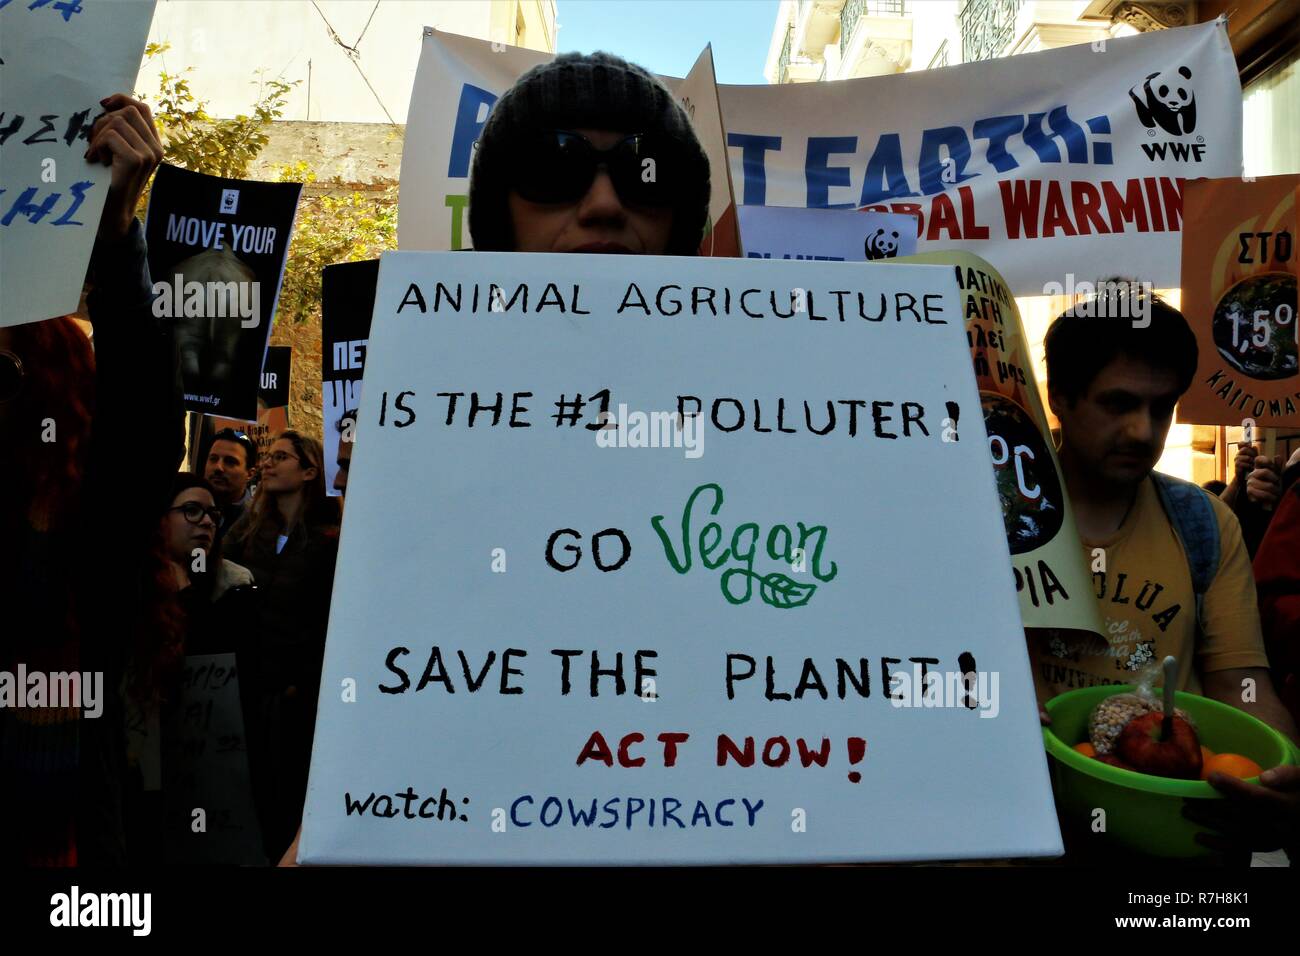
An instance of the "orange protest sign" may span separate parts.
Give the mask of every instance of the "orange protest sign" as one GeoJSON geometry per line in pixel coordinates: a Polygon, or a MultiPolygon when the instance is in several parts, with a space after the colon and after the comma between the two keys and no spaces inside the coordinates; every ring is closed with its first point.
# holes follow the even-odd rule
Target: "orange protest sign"
{"type": "Polygon", "coordinates": [[[1183,310],[1197,337],[1200,353],[1196,378],[1177,408],[1179,422],[1241,425],[1248,420],[1261,427],[1300,425],[1300,371],[1297,360],[1297,261],[1295,243],[1300,175],[1263,177],[1253,181],[1234,179],[1188,180],[1184,195],[1185,226],[1182,259],[1183,310]]]}

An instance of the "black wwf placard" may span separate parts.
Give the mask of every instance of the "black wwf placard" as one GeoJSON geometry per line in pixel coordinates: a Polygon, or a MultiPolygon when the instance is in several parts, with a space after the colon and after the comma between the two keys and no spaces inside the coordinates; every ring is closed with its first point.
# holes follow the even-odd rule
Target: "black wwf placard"
{"type": "Polygon", "coordinates": [[[256,419],[259,380],[302,184],[247,181],[203,175],[164,164],[158,169],[151,194],[146,227],[150,268],[156,292],[155,314],[175,319],[181,354],[185,408],[203,413],[247,420],[256,419]]]}
{"type": "Polygon", "coordinates": [[[378,278],[378,259],[330,265],[322,270],[322,409],[327,488],[336,494],[335,479],[338,471],[339,447],[350,412],[355,413],[359,402],[363,371],[378,278]]]}
{"type": "Polygon", "coordinates": [[[362,342],[368,339],[378,276],[379,260],[375,259],[331,265],[322,270],[322,380],[326,382],[351,380],[360,377],[360,367],[352,356],[337,348],[339,343],[362,342]]]}
{"type": "Polygon", "coordinates": [[[269,409],[288,406],[290,394],[289,389],[291,369],[292,348],[288,346],[277,346],[267,348],[258,393],[260,404],[269,409]]]}

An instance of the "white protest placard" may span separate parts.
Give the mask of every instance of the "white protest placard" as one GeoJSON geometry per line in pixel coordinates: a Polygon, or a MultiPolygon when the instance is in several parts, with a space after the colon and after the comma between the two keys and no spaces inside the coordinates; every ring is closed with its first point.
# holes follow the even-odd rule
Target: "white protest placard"
{"type": "MultiPolygon", "coordinates": [[[[1179,286],[1183,184],[1186,179],[1241,176],[1242,95],[1225,22],[1219,21],[931,70],[832,82],[717,86],[722,124],[726,131],[735,200],[739,205],[876,210],[920,217],[919,252],[966,250],[994,264],[1016,295],[1036,295],[1069,272],[1081,277],[1134,276],[1162,286],[1179,286]]],[[[551,56],[434,30],[425,35],[410,106],[401,178],[399,245],[400,249],[457,249],[469,244],[464,222],[472,147],[494,102],[525,71],[551,56]]],[[[674,91],[683,81],[663,76],[674,91]]]]}
{"type": "Polygon", "coordinates": [[[166,859],[171,863],[214,863],[248,865],[266,865],[253,793],[248,751],[249,729],[245,724],[236,653],[227,653],[186,656],[183,660],[176,698],[163,716],[162,753],[166,859]],[[203,811],[204,828],[195,829],[196,808],[203,811]]]}
{"type": "Polygon", "coordinates": [[[904,214],[766,206],[743,206],[738,209],[740,226],[748,258],[783,258],[837,261],[874,261],[915,255],[917,244],[917,217],[904,214]]]}
{"type": "Polygon", "coordinates": [[[333,601],[300,856],[308,863],[613,863],[904,860],[1059,854],[1061,848],[1007,548],[953,272],[947,267],[656,257],[395,252],[383,255],[333,601]]]}
{"type": "Polygon", "coordinates": [[[117,92],[132,92],[154,9],[153,0],[0,0],[0,327],[28,323],[76,311],[110,181],[110,168],[83,160],[93,122],[103,112],[100,100],[117,92]]]}

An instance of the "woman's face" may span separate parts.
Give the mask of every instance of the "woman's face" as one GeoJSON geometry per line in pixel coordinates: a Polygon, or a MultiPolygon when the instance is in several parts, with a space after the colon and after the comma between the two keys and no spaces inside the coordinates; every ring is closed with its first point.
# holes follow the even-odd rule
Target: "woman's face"
{"type": "Polygon", "coordinates": [[[205,488],[188,488],[176,496],[164,521],[168,553],[173,561],[188,566],[192,563],[194,550],[199,549],[206,554],[214,541],[217,527],[211,516],[207,512],[215,507],[214,498],[205,488]],[[205,511],[196,525],[185,516],[184,506],[195,504],[205,511]]]}
{"type": "MultiPolygon", "coordinates": [[[[567,203],[537,203],[526,200],[515,190],[510,191],[508,201],[515,241],[515,252],[574,252],[663,255],[672,235],[673,209],[645,207],[625,203],[616,190],[607,171],[601,168],[583,198],[567,203]]],[[[617,144],[627,133],[587,128],[573,130],[587,138],[596,149],[607,149],[617,144]]]]}
{"type": "Polygon", "coordinates": [[[308,460],[301,460],[298,451],[290,440],[281,438],[274,442],[264,460],[261,468],[262,486],[270,493],[293,493],[315,478],[318,468],[308,460]]]}

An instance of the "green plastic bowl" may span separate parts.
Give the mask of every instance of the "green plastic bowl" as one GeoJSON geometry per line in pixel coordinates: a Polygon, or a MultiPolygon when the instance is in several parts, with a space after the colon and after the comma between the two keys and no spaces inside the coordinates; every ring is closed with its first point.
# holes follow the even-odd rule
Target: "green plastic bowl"
{"type": "MultiPolygon", "coordinates": [[[[1194,841],[1195,834],[1208,831],[1182,816],[1184,799],[1225,800],[1206,782],[1160,777],[1110,766],[1074,750],[1072,745],[1088,740],[1088,718],[1097,703],[1113,694],[1131,692],[1132,686],[1104,685],[1071,691],[1053,698],[1045,705],[1052,724],[1043,728],[1062,825],[1081,831],[1086,829],[1129,850],[1148,855],[1172,858],[1206,857],[1215,852],[1194,841]],[[1095,810],[1105,809],[1105,831],[1094,831],[1095,810]]],[[[1197,695],[1177,691],[1174,703],[1193,717],[1201,743],[1216,753],[1232,752],[1248,757],[1265,769],[1298,763],[1295,750],[1287,738],[1252,716],[1229,705],[1197,695]]]]}

